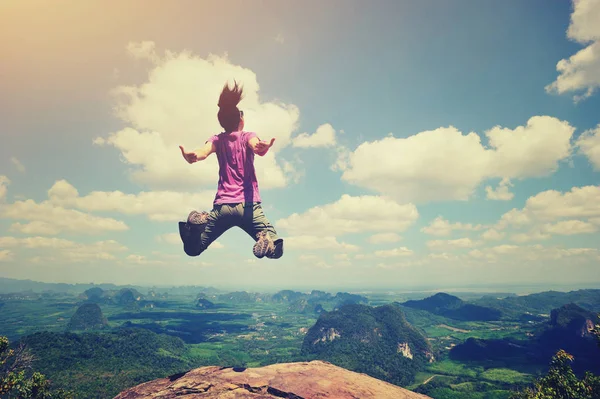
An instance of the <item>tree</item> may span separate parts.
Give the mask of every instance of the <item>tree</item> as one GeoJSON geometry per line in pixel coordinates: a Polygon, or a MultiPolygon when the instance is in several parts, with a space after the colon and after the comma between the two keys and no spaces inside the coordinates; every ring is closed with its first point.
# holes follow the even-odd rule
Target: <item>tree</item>
{"type": "Polygon", "coordinates": [[[74,398],[73,393],[62,390],[51,390],[49,381],[40,372],[31,372],[31,365],[34,359],[32,355],[27,351],[25,345],[21,344],[15,349],[11,349],[9,341],[6,337],[0,335],[0,398],[37,399],[69,399],[74,398]]]}

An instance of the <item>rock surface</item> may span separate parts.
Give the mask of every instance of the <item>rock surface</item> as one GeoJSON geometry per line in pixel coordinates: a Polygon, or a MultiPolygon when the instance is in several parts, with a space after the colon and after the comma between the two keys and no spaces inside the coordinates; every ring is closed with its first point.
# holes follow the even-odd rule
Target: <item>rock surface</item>
{"type": "Polygon", "coordinates": [[[259,368],[240,369],[211,366],[199,368],[177,375],[144,383],[124,391],[113,399],[161,398],[159,399],[182,398],[188,399],[203,398],[250,399],[284,398],[295,399],[376,399],[407,399],[430,398],[368,376],[344,369],[323,361],[313,361],[309,362],[285,363],[271,365],[259,368]]]}

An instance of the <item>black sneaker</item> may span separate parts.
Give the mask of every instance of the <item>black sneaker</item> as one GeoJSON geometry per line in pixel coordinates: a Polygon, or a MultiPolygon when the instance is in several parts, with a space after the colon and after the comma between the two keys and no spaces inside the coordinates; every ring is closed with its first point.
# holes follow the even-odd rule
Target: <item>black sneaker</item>
{"type": "Polygon", "coordinates": [[[198,256],[201,252],[200,248],[201,240],[201,236],[204,226],[202,226],[185,222],[179,222],[179,231],[181,239],[183,243],[184,251],[188,256],[198,256]]]}
{"type": "Polygon", "coordinates": [[[283,254],[283,239],[280,238],[274,241],[274,249],[272,253],[266,254],[267,258],[274,259],[279,259],[283,254]]]}

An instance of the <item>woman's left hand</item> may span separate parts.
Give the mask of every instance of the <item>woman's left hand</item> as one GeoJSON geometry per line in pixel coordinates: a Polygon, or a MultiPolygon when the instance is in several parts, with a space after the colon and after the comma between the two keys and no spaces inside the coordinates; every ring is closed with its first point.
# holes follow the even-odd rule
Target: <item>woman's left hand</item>
{"type": "Polygon", "coordinates": [[[262,141],[256,144],[256,151],[259,153],[266,153],[274,143],[275,142],[275,138],[272,138],[270,142],[262,141]]]}

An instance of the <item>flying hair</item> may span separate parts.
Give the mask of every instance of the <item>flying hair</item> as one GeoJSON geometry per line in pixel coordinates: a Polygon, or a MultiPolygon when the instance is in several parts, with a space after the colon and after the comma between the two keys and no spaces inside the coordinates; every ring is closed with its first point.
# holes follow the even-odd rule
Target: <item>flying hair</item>
{"type": "Polygon", "coordinates": [[[234,79],[234,84],[233,88],[229,88],[229,84],[227,82],[224,86],[220,95],[218,105],[221,109],[226,108],[232,108],[236,107],[243,97],[243,89],[234,79]]]}
{"type": "Polygon", "coordinates": [[[220,95],[218,105],[220,109],[218,113],[218,120],[221,125],[227,132],[231,132],[237,130],[240,122],[240,113],[237,106],[243,97],[243,89],[234,79],[234,84],[233,88],[230,88],[228,83],[225,84],[220,95]]]}

